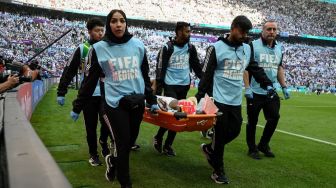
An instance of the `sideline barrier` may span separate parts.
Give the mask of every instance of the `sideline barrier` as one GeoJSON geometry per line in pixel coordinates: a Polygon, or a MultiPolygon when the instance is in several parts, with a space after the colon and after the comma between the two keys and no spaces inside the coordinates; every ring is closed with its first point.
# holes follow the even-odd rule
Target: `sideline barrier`
{"type": "Polygon", "coordinates": [[[4,99],[4,108],[3,112],[4,116],[3,123],[3,130],[0,129],[0,140],[5,147],[0,147],[0,152],[6,156],[1,156],[1,163],[6,162],[5,164],[1,164],[2,167],[0,183],[0,187],[8,188],[63,188],[72,187],[71,185],[62,172],[34,130],[29,121],[34,110],[37,104],[52,85],[57,81],[54,77],[50,79],[41,81],[35,81],[32,83],[26,83],[20,86],[18,90],[14,92],[8,92],[4,99]],[[3,166],[8,167],[3,171],[3,166]]]}

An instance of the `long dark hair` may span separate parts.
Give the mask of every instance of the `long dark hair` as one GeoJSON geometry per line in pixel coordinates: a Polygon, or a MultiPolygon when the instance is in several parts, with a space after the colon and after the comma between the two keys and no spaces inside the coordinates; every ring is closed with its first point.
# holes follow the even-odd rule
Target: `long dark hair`
{"type": "Polygon", "coordinates": [[[124,43],[131,39],[133,35],[130,34],[128,30],[128,24],[126,15],[122,10],[116,9],[112,9],[114,10],[111,10],[109,14],[108,14],[106,19],[106,23],[105,27],[106,27],[104,38],[103,40],[108,42],[119,43],[124,43]],[[113,15],[117,12],[121,14],[125,20],[126,22],[126,27],[124,35],[123,34],[122,38],[118,38],[113,34],[110,26],[110,22],[112,18],[113,15]]]}

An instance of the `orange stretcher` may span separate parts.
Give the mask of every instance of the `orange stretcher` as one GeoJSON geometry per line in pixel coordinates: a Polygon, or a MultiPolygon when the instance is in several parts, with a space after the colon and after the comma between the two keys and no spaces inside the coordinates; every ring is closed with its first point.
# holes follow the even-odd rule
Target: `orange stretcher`
{"type": "Polygon", "coordinates": [[[207,130],[213,126],[215,125],[217,115],[221,115],[219,113],[215,114],[187,114],[183,112],[167,112],[160,110],[159,110],[154,114],[147,108],[146,107],[145,112],[143,117],[143,121],[177,132],[192,131],[203,131],[207,130]]]}

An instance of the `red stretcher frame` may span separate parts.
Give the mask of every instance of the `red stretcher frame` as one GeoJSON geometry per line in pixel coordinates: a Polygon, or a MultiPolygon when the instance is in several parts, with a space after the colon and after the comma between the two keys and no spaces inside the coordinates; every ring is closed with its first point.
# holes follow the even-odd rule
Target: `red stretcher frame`
{"type": "Polygon", "coordinates": [[[203,131],[207,130],[212,127],[213,127],[216,122],[216,120],[217,114],[189,114],[191,115],[183,114],[187,117],[183,118],[175,118],[176,114],[175,114],[171,112],[167,112],[160,110],[158,110],[156,114],[151,113],[149,109],[147,108],[146,107],[143,117],[143,121],[148,123],[162,127],[176,132],[181,132],[190,131],[188,132],[197,131],[203,131]]]}

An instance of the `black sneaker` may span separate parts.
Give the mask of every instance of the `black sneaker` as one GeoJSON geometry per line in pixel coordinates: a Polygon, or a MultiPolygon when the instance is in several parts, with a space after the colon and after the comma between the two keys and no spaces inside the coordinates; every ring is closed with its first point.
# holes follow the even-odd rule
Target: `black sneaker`
{"type": "Polygon", "coordinates": [[[258,151],[258,150],[254,151],[250,151],[248,152],[248,156],[254,159],[259,160],[261,159],[260,155],[258,151]]]}
{"type": "Polygon", "coordinates": [[[201,150],[205,156],[209,165],[213,168],[215,169],[215,167],[214,162],[211,158],[212,153],[210,152],[206,144],[204,142],[203,145],[202,143],[200,147],[201,149],[201,150]]]}
{"type": "Polygon", "coordinates": [[[126,184],[128,185],[121,185],[121,188],[132,188],[132,185],[130,184],[126,184]]]}
{"type": "Polygon", "coordinates": [[[162,153],[162,139],[157,139],[154,135],[153,141],[153,145],[156,150],[160,153],[162,153]]]}
{"type": "Polygon", "coordinates": [[[209,129],[207,132],[207,133],[206,137],[211,140],[212,140],[212,138],[214,135],[213,129],[209,129]]]}
{"type": "Polygon", "coordinates": [[[108,181],[113,181],[115,179],[116,171],[115,161],[115,157],[114,157],[110,154],[105,157],[106,167],[106,171],[105,176],[108,181]]]}
{"type": "Polygon", "coordinates": [[[136,151],[138,151],[140,148],[141,147],[137,144],[133,144],[135,145],[131,146],[131,150],[136,151]]]}
{"type": "Polygon", "coordinates": [[[205,138],[206,138],[207,134],[207,130],[205,131],[200,131],[201,136],[205,138]]]}
{"type": "Polygon", "coordinates": [[[225,175],[224,172],[213,172],[211,176],[211,180],[212,179],[216,182],[214,183],[221,184],[229,184],[229,180],[228,179],[225,175]]]}
{"type": "Polygon", "coordinates": [[[99,159],[99,156],[97,155],[93,156],[91,156],[89,160],[90,165],[93,166],[98,166],[102,165],[102,163],[99,159]]]}
{"type": "Polygon", "coordinates": [[[274,153],[272,153],[270,148],[267,144],[267,146],[261,145],[259,143],[258,148],[258,150],[262,152],[267,157],[274,158],[275,157],[274,153]]]}
{"type": "Polygon", "coordinates": [[[170,157],[176,156],[176,154],[172,148],[171,146],[164,146],[163,149],[163,153],[170,157]]]}
{"type": "Polygon", "coordinates": [[[157,103],[159,107],[162,111],[166,111],[167,113],[168,109],[168,105],[167,104],[163,99],[159,98],[157,99],[157,103]]]}

